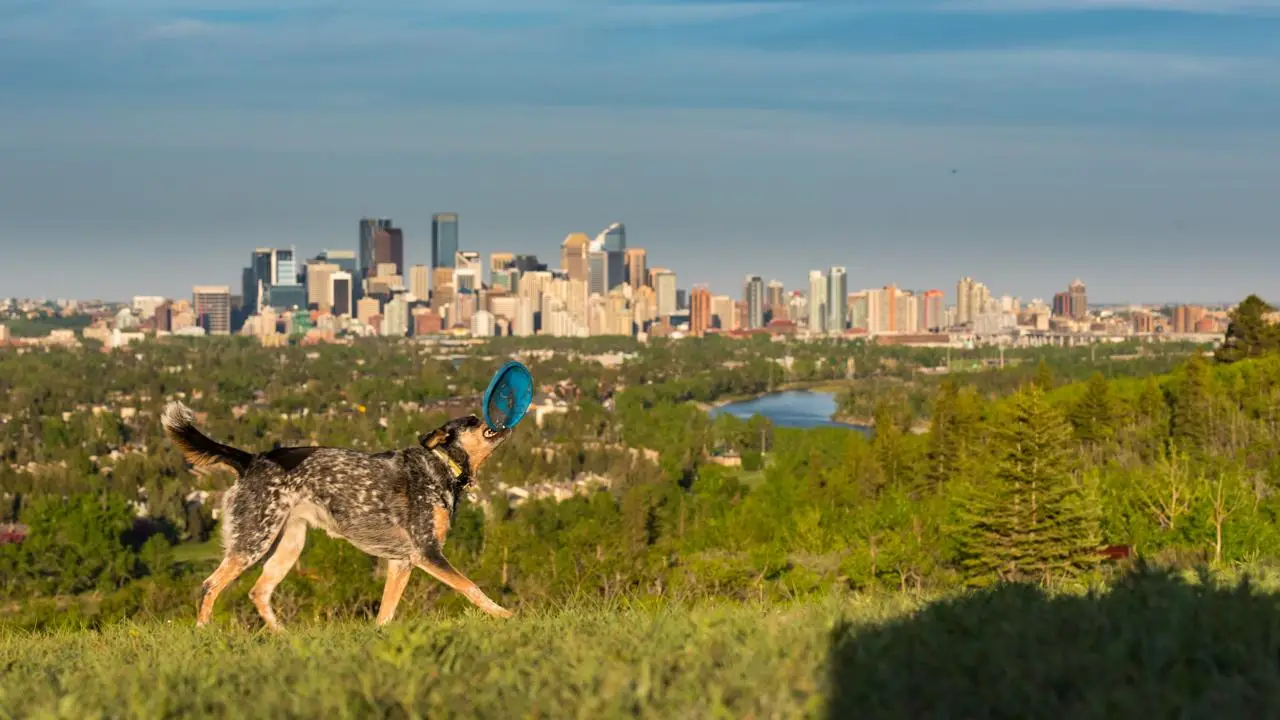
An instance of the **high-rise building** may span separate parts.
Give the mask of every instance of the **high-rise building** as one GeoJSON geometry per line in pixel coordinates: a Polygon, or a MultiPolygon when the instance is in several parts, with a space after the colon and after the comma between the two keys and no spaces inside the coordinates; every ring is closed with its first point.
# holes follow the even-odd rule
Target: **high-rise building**
{"type": "Polygon", "coordinates": [[[621,252],[626,250],[626,237],[625,226],[620,221],[612,224],[600,233],[596,240],[600,248],[608,252],[621,252]]]}
{"type": "Polygon", "coordinates": [[[432,216],[432,259],[431,264],[433,268],[446,267],[454,267],[457,253],[460,247],[459,240],[459,216],[455,213],[437,213],[432,216]]]}
{"type": "Polygon", "coordinates": [[[827,277],[827,285],[826,308],[827,316],[826,325],[828,332],[837,333],[843,333],[847,326],[847,306],[848,284],[846,268],[841,266],[832,266],[829,270],[827,277]]]}
{"type": "Polygon", "coordinates": [[[609,269],[608,263],[609,255],[606,251],[589,251],[588,256],[588,293],[593,294],[605,295],[608,291],[609,269]]]}
{"type": "Polygon", "coordinates": [[[329,295],[332,303],[331,308],[332,315],[340,317],[353,315],[354,305],[354,288],[353,275],[345,270],[339,270],[329,275],[330,288],[329,295]]]}
{"type": "Polygon", "coordinates": [[[383,321],[380,329],[383,336],[402,337],[408,333],[409,313],[409,308],[406,296],[402,293],[396,295],[383,306],[383,321]]]}
{"type": "Polygon", "coordinates": [[[628,248],[625,252],[625,272],[626,280],[635,290],[647,284],[647,254],[644,248],[628,248]]]}
{"type": "Polygon", "coordinates": [[[331,309],[333,302],[331,277],[333,273],[341,270],[338,265],[322,261],[312,261],[307,264],[306,283],[307,306],[317,309],[327,310],[331,309]]]}
{"type": "Polygon", "coordinates": [[[777,280],[771,280],[766,287],[766,304],[765,311],[770,320],[777,319],[788,319],[787,302],[785,296],[785,288],[782,282],[777,280]]]}
{"type": "Polygon", "coordinates": [[[525,273],[538,271],[547,269],[539,261],[536,255],[530,254],[520,254],[515,256],[513,263],[513,268],[521,275],[525,273]]]}
{"type": "Polygon", "coordinates": [[[294,247],[285,249],[281,248],[272,249],[270,285],[298,285],[297,269],[295,258],[296,252],[294,247]]]}
{"type": "Polygon", "coordinates": [[[693,335],[702,337],[712,325],[712,298],[708,287],[704,285],[695,285],[691,292],[690,330],[693,335]]]}
{"type": "Polygon", "coordinates": [[[677,312],[677,285],[675,273],[665,269],[662,269],[653,276],[654,282],[653,284],[657,300],[657,313],[660,318],[668,318],[677,312]]]}
{"type": "Polygon", "coordinates": [[[972,323],[976,310],[972,306],[973,293],[975,282],[971,277],[966,276],[957,281],[956,298],[956,324],[965,325],[972,323]]]}
{"type": "Polygon", "coordinates": [[[490,285],[494,288],[502,288],[509,292],[517,292],[519,285],[519,271],[513,267],[492,271],[490,285]]]}
{"type": "Polygon", "coordinates": [[[490,254],[489,269],[491,273],[507,269],[513,266],[515,259],[515,254],[508,252],[494,252],[490,254]]]}
{"type": "Polygon", "coordinates": [[[384,230],[393,227],[391,218],[379,218],[365,217],[359,221],[359,242],[358,246],[359,258],[358,277],[363,279],[371,275],[376,264],[375,257],[375,236],[378,230],[384,230]]]}
{"type": "Polygon", "coordinates": [[[928,331],[938,331],[944,329],[945,323],[944,293],[940,290],[932,289],[924,293],[921,305],[921,329],[928,331]]]}
{"type": "Polygon", "coordinates": [[[848,299],[850,327],[866,331],[870,331],[869,322],[869,312],[868,291],[861,291],[849,294],[848,299]]]}
{"type": "Polygon", "coordinates": [[[252,314],[258,310],[264,295],[265,288],[273,283],[272,266],[273,251],[269,248],[257,248],[251,254],[250,262],[242,274],[242,284],[241,305],[246,314],[252,314]]]}
{"type": "Polygon", "coordinates": [[[230,333],[230,320],[231,314],[229,286],[198,286],[193,286],[193,296],[192,305],[198,325],[211,335],[226,335],[230,333]]]}
{"type": "Polygon", "coordinates": [[[563,240],[561,248],[561,267],[571,280],[580,280],[585,282],[589,281],[589,262],[588,257],[590,241],[584,233],[571,233],[563,240]]]}
{"type": "Polygon", "coordinates": [[[1075,279],[1068,287],[1069,305],[1069,313],[1072,318],[1076,320],[1082,320],[1086,318],[1088,314],[1087,297],[1086,285],[1079,279],[1075,279]]]}
{"type": "Polygon", "coordinates": [[[607,271],[606,276],[606,286],[608,292],[626,283],[625,251],[619,251],[605,250],[607,271]]]}
{"type": "Polygon", "coordinates": [[[410,268],[409,276],[410,282],[410,292],[416,301],[428,301],[430,294],[430,286],[429,282],[430,274],[430,268],[425,265],[415,265],[410,268]]]}
{"type": "Polygon", "coordinates": [[[1182,305],[1175,308],[1173,313],[1172,332],[1177,333],[1192,333],[1197,332],[1197,326],[1206,315],[1206,309],[1200,306],[1182,305]]]}
{"type": "Polygon", "coordinates": [[[751,329],[764,328],[765,293],[764,282],[760,276],[747,276],[744,282],[744,301],[747,306],[747,327],[751,329]]]}
{"type": "Polygon", "coordinates": [[[470,322],[470,334],[476,337],[491,337],[495,334],[496,317],[491,313],[484,310],[477,310],[471,315],[470,322]]]}
{"type": "Polygon", "coordinates": [[[810,332],[823,333],[827,328],[827,313],[826,306],[828,295],[827,278],[820,270],[810,270],[809,277],[808,325],[810,332]]]}
{"type": "Polygon", "coordinates": [[[716,295],[711,298],[712,325],[726,331],[739,330],[735,313],[735,306],[732,297],[727,295],[716,295]]]}

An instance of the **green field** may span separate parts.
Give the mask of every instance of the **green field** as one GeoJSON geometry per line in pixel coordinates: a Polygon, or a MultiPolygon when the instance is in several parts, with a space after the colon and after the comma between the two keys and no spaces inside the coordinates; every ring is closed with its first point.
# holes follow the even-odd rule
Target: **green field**
{"type": "Polygon", "coordinates": [[[104,631],[0,635],[0,717],[96,718],[101,717],[541,717],[546,718],[1029,717],[1276,717],[1280,710],[1280,596],[1244,585],[1208,584],[1151,572],[1131,577],[1103,595],[1050,595],[1029,586],[1010,586],[920,605],[901,597],[847,597],[787,606],[730,605],[566,608],[496,621],[475,614],[423,616],[405,607],[403,619],[381,630],[364,623],[298,626],[282,637],[226,623],[199,632],[185,623],[112,625],[104,631]]]}

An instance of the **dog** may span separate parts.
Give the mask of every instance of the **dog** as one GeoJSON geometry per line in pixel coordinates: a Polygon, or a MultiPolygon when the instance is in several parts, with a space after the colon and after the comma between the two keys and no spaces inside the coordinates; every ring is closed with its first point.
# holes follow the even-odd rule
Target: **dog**
{"type": "Polygon", "coordinates": [[[376,622],[381,626],[392,620],[413,568],[418,567],[456,591],[489,615],[504,618],[512,616],[446,560],[442,550],[461,495],[487,457],[511,434],[511,429],[493,430],[474,415],[456,419],[419,438],[419,446],[378,453],[326,447],[284,447],[255,454],[219,443],[197,430],[191,410],[177,401],[167,404],[160,419],[167,436],[192,466],[226,465],[239,476],[223,497],[221,524],[224,557],[216,570],[203,582],[196,626],[208,624],[217,596],[244,571],[266,556],[264,570],[249,594],[263,620],[271,631],[282,629],[271,607],[271,594],[295,564],[303,548],[308,526],[324,529],[331,537],[346,539],[365,553],[388,560],[386,581],[376,622]]]}

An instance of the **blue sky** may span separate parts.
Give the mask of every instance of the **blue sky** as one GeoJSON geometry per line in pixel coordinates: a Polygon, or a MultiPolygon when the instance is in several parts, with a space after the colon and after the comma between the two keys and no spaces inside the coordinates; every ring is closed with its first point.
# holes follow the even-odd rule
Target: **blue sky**
{"type": "Polygon", "coordinates": [[[192,283],[236,283],[254,246],[296,244],[308,257],[323,248],[353,248],[361,214],[390,215],[405,229],[409,262],[428,261],[430,213],[449,209],[462,215],[462,241],[470,250],[533,252],[554,263],[564,234],[626,221],[631,244],[649,248],[651,264],[673,267],[683,287],[703,280],[719,292],[740,293],[743,275],[760,274],[802,289],[810,267],[848,266],[851,287],[953,288],[961,274],[984,280],[998,293],[1046,298],[1079,275],[1101,301],[1234,300],[1251,291],[1280,300],[1280,0],[953,0],[720,2],[540,0],[366,0],[360,3],[233,0],[4,0],[0,16],[0,295],[127,297],[134,294],[188,295],[192,283]]]}

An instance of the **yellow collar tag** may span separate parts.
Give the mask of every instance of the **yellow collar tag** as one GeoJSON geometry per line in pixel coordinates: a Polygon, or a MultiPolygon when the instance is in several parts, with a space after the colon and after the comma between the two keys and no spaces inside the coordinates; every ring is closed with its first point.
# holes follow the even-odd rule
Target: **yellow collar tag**
{"type": "Polygon", "coordinates": [[[463,473],[463,469],[455,460],[442,450],[438,448],[433,448],[432,451],[439,459],[443,461],[453,474],[455,478],[460,477],[463,473]]]}

